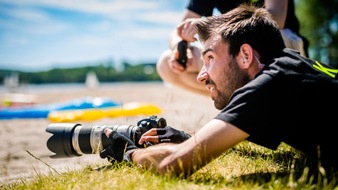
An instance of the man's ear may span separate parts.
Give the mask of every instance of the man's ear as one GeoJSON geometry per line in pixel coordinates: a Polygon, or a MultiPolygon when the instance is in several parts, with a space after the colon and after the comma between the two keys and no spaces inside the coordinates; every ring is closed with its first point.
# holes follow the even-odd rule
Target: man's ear
{"type": "Polygon", "coordinates": [[[252,47],[248,44],[243,44],[240,48],[237,61],[238,61],[240,67],[244,69],[248,69],[251,65],[253,61],[253,51],[252,47]]]}

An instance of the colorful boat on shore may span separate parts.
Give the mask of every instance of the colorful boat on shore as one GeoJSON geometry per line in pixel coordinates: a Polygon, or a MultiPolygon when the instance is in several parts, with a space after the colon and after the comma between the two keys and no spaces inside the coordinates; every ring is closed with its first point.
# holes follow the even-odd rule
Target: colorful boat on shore
{"type": "Polygon", "coordinates": [[[135,116],[142,115],[147,116],[161,113],[161,109],[157,106],[153,104],[141,102],[131,102],[129,103],[121,104],[120,106],[101,108],[77,110],[54,111],[48,114],[48,119],[52,122],[61,122],[84,121],[91,121],[100,119],[106,117],[112,118],[116,117],[129,116],[135,116]]]}
{"type": "Polygon", "coordinates": [[[37,104],[30,106],[11,107],[7,107],[0,109],[0,119],[18,119],[39,118],[47,118],[49,113],[53,111],[75,110],[90,109],[97,109],[109,107],[113,107],[120,106],[120,104],[108,98],[92,97],[82,98],[73,100],[41,105],[37,104]]]}

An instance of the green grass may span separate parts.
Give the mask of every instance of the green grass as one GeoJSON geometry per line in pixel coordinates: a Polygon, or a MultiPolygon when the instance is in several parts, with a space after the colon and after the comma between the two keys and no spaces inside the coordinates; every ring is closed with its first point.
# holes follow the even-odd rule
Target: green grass
{"type": "Polygon", "coordinates": [[[96,165],[89,165],[79,170],[72,170],[62,173],[56,171],[52,167],[50,174],[46,175],[42,174],[37,174],[33,180],[23,179],[14,183],[1,185],[0,189],[82,189],[112,189],[116,190],[137,189],[150,189],[154,190],[167,189],[271,189],[338,189],[337,180],[336,175],[329,179],[323,170],[319,170],[318,175],[310,175],[304,164],[312,162],[305,162],[305,158],[302,154],[283,144],[275,152],[248,142],[242,142],[221,156],[186,179],[167,176],[162,176],[135,166],[124,163],[104,166],[96,165]]]}

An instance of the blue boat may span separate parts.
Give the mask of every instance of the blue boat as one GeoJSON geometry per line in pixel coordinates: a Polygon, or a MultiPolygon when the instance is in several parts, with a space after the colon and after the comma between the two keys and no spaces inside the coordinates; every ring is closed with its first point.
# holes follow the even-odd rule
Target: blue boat
{"type": "Polygon", "coordinates": [[[92,97],[85,97],[87,98],[82,98],[69,101],[60,102],[56,103],[41,105],[36,105],[16,107],[8,107],[0,109],[0,120],[9,119],[14,119],[43,118],[47,118],[49,113],[52,111],[74,110],[79,109],[83,109],[102,108],[120,106],[121,104],[114,101],[108,98],[92,97]]]}

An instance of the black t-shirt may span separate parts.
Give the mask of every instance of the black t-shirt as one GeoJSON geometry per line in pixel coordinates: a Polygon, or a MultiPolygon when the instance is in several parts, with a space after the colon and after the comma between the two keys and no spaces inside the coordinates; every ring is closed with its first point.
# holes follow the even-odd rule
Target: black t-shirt
{"type": "MultiPolygon", "coordinates": [[[[249,3],[252,1],[248,0],[190,0],[189,5],[188,3],[187,9],[196,13],[202,16],[211,16],[213,13],[214,8],[218,9],[221,13],[225,13],[238,6],[243,3],[249,3]]],[[[284,28],[288,28],[292,30],[294,32],[299,35],[299,23],[295,13],[293,0],[289,0],[288,5],[287,17],[286,19],[284,28]]],[[[256,6],[261,7],[264,5],[264,0],[258,0],[255,4],[256,6]]]]}
{"type": "Polygon", "coordinates": [[[316,158],[318,155],[317,146],[320,146],[321,158],[323,162],[329,161],[338,168],[338,134],[335,132],[338,127],[337,117],[338,99],[338,88],[337,69],[333,69],[326,65],[320,63],[300,56],[292,50],[286,48],[283,52],[282,56],[273,60],[269,65],[267,64],[261,72],[257,74],[254,80],[234,92],[228,105],[215,118],[225,121],[234,125],[250,135],[247,140],[275,150],[282,141],[303,152],[316,158]]]}

